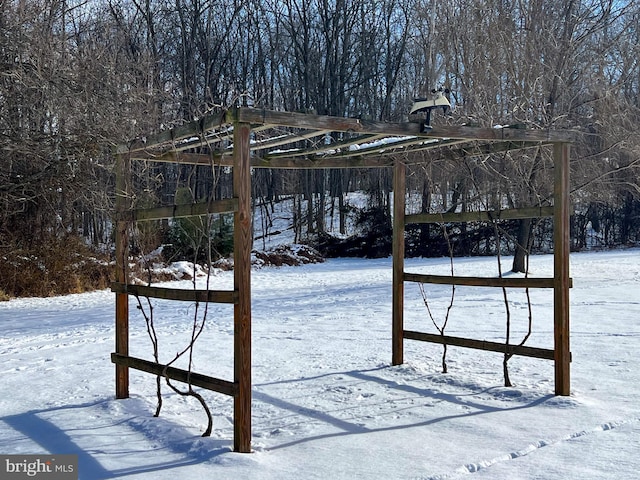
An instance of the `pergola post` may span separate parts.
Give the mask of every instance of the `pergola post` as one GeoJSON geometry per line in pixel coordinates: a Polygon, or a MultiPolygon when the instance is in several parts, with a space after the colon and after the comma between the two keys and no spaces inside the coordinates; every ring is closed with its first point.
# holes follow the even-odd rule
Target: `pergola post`
{"type": "Polygon", "coordinates": [[[570,395],[570,338],[569,317],[570,305],[569,298],[570,276],[569,267],[570,245],[570,198],[569,194],[570,156],[570,148],[568,143],[554,143],[554,150],[554,351],[555,373],[555,395],[570,395]]]}
{"type": "Polygon", "coordinates": [[[238,392],[234,399],[234,448],[236,452],[247,453],[251,452],[251,287],[250,283],[252,238],[251,225],[251,187],[249,142],[250,138],[250,124],[236,121],[234,125],[233,144],[233,194],[238,202],[238,207],[234,214],[234,289],[238,296],[238,300],[234,307],[234,382],[238,387],[238,392]]]}
{"type": "Polygon", "coordinates": [[[399,365],[403,363],[404,323],[403,319],[404,307],[404,268],[405,246],[404,238],[405,228],[405,200],[406,178],[406,166],[401,160],[396,160],[394,164],[393,177],[393,190],[394,194],[393,209],[393,231],[392,252],[393,262],[392,285],[392,365],[399,365]]]}
{"type": "MultiPolygon", "coordinates": [[[[130,181],[131,175],[131,165],[129,152],[118,151],[116,155],[116,175],[115,196],[116,225],[115,234],[115,261],[116,265],[115,282],[122,284],[128,283],[129,233],[129,222],[124,219],[123,213],[129,209],[131,200],[131,185],[130,181]]],[[[129,301],[127,293],[116,293],[115,306],[115,353],[121,355],[128,356],[129,350],[129,301]]],[[[126,365],[115,364],[115,378],[116,398],[120,399],[129,398],[129,369],[126,365]]]]}

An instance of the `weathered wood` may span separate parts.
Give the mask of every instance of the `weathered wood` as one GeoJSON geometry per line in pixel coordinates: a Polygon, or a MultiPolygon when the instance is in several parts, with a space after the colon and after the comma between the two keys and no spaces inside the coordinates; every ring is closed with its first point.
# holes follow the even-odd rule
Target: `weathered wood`
{"type": "MultiPolygon", "coordinates": [[[[407,137],[400,139],[393,137],[394,141],[387,143],[374,144],[372,140],[390,138],[386,135],[363,135],[356,138],[327,146],[297,151],[285,152],[273,155],[266,155],[264,160],[269,161],[284,158],[293,158],[305,155],[310,162],[320,164],[325,162],[333,164],[332,168],[353,168],[353,166],[367,167],[386,166],[392,162],[385,162],[385,157],[396,156],[401,153],[407,154],[425,150],[430,150],[467,142],[469,140],[451,139],[427,139],[419,137],[407,137]],[[346,146],[358,146],[358,148],[343,148],[346,146]]],[[[421,161],[414,161],[415,164],[421,161]]]]}
{"type": "MultiPolygon", "coordinates": [[[[492,142],[482,143],[464,141],[466,142],[462,147],[456,148],[441,148],[438,152],[438,157],[442,159],[453,161],[458,161],[463,158],[481,157],[493,154],[539,147],[542,145],[547,145],[551,143],[543,141],[539,142],[513,141],[492,142]]],[[[461,142],[451,143],[444,143],[438,146],[449,147],[460,143],[461,142]]],[[[418,164],[422,162],[422,159],[417,159],[407,164],[418,164]]]]}
{"type": "Polygon", "coordinates": [[[238,293],[234,291],[213,290],[180,289],[161,287],[157,287],[118,283],[111,283],[111,289],[113,292],[157,299],[194,302],[201,302],[220,303],[235,304],[238,299],[238,293]]]}
{"type": "MultiPolygon", "coordinates": [[[[312,148],[289,152],[281,152],[263,156],[252,155],[251,167],[258,168],[297,169],[312,168],[316,169],[329,168],[375,168],[393,166],[393,160],[387,157],[399,153],[413,153],[425,150],[439,149],[438,155],[443,158],[454,160],[467,156],[476,156],[535,147],[545,142],[511,142],[491,143],[484,145],[471,145],[455,150],[447,150],[446,148],[462,143],[467,143],[468,139],[428,139],[420,138],[402,145],[392,144],[382,147],[373,147],[369,149],[355,149],[321,156],[317,154],[338,148],[335,143],[329,148],[324,146],[317,149],[312,148]]],[[[194,153],[171,150],[166,152],[138,151],[131,160],[150,161],[164,163],[173,163],[189,165],[213,165],[223,167],[233,167],[232,152],[194,153]]],[[[350,141],[351,145],[366,143],[366,139],[386,137],[384,135],[364,135],[350,141]]],[[[422,163],[424,159],[418,157],[414,159],[406,158],[404,162],[408,165],[422,163]]],[[[278,136],[282,146],[285,139],[278,136]]],[[[295,136],[287,136],[286,139],[293,140],[295,136]]],[[[252,151],[260,148],[251,146],[252,151]]]]}
{"type": "Polygon", "coordinates": [[[435,126],[430,130],[422,132],[420,124],[411,122],[397,123],[391,123],[358,119],[306,114],[293,112],[279,112],[259,109],[245,108],[239,108],[235,116],[239,121],[260,124],[336,131],[404,136],[413,135],[429,138],[450,138],[476,140],[493,140],[497,141],[508,140],[514,141],[549,142],[572,141],[573,135],[569,132],[563,132],[547,130],[534,130],[507,128],[481,128],[462,126],[435,126]]]}
{"type": "MultiPolygon", "coordinates": [[[[513,277],[483,277],[463,276],[437,275],[410,273],[404,273],[404,280],[410,282],[445,285],[469,286],[478,287],[528,288],[555,288],[555,283],[554,278],[533,278],[529,277],[525,278],[513,277]]],[[[571,279],[569,279],[569,285],[571,285],[571,279]]]]}
{"type": "Polygon", "coordinates": [[[464,126],[437,126],[423,132],[420,124],[411,122],[390,123],[352,118],[348,118],[290,112],[281,112],[243,107],[205,116],[201,119],[147,137],[144,142],[131,148],[130,152],[138,152],[164,144],[171,145],[177,150],[196,147],[206,145],[212,141],[207,135],[220,131],[221,138],[230,134],[227,129],[235,120],[259,125],[265,128],[276,126],[336,132],[352,132],[364,134],[382,134],[392,136],[417,135],[425,138],[528,142],[571,142],[576,134],[566,131],[533,130],[510,128],[480,128],[464,126]]]}
{"type": "Polygon", "coordinates": [[[404,320],[404,283],[403,279],[405,248],[405,225],[404,220],[405,216],[406,168],[405,164],[398,160],[394,165],[393,188],[394,197],[393,204],[393,227],[392,250],[393,263],[392,280],[392,365],[402,364],[404,360],[403,338],[404,320]]]}
{"type": "Polygon", "coordinates": [[[515,345],[507,345],[503,343],[442,335],[411,331],[404,330],[404,338],[414,340],[447,345],[477,349],[486,351],[490,351],[543,359],[554,360],[554,350],[548,349],[515,345]]]}
{"type": "Polygon", "coordinates": [[[393,124],[382,122],[366,121],[360,119],[293,112],[283,112],[259,109],[239,108],[235,114],[239,121],[273,126],[328,130],[334,132],[344,132],[396,135],[412,135],[420,133],[420,125],[416,123],[393,124]]]}
{"type": "MultiPolygon", "coordinates": [[[[371,135],[361,135],[328,144],[324,144],[303,149],[274,153],[270,153],[264,156],[267,160],[285,157],[307,156],[313,160],[317,157],[319,159],[337,156],[341,158],[352,156],[361,155],[366,152],[378,152],[384,149],[383,145],[374,146],[369,144],[388,136],[379,134],[371,135]],[[353,149],[349,148],[357,145],[360,147],[353,149]]],[[[424,141],[424,139],[416,139],[416,137],[408,137],[402,140],[396,140],[396,143],[401,143],[405,145],[420,141],[424,141]]],[[[389,143],[389,148],[393,144],[389,143]]]]}
{"type": "Polygon", "coordinates": [[[251,452],[251,284],[251,255],[252,243],[251,220],[251,185],[250,162],[250,124],[235,122],[234,129],[233,195],[238,199],[238,207],[234,214],[234,288],[239,296],[234,308],[234,381],[238,386],[238,394],[234,400],[234,451],[245,453],[251,452]]]}
{"type": "Polygon", "coordinates": [[[392,158],[388,157],[373,157],[361,156],[359,157],[329,157],[307,158],[286,157],[278,158],[261,158],[255,157],[251,159],[251,166],[255,168],[290,169],[333,169],[338,168],[342,169],[355,168],[374,168],[391,167],[394,162],[392,158]]]}
{"type": "Polygon", "coordinates": [[[455,145],[464,144],[468,144],[470,140],[464,139],[435,138],[425,139],[423,137],[421,142],[414,142],[398,149],[386,149],[378,155],[392,155],[400,153],[406,154],[405,164],[410,165],[415,165],[424,163],[425,159],[417,155],[408,155],[410,154],[427,150],[433,150],[438,149],[438,159],[443,157],[440,152],[447,151],[447,148],[455,145]]]}
{"type": "MultiPolygon", "coordinates": [[[[201,119],[186,123],[186,124],[151,135],[138,145],[131,147],[130,151],[135,152],[143,150],[147,148],[165,143],[176,143],[192,137],[199,137],[205,132],[216,129],[227,122],[227,112],[217,113],[205,116],[201,119]]],[[[195,145],[190,145],[190,147],[201,145],[207,142],[202,141],[195,145]]]]}
{"type": "Polygon", "coordinates": [[[471,211],[455,213],[439,213],[425,214],[427,213],[407,215],[405,218],[406,223],[443,223],[466,222],[489,222],[493,220],[505,220],[552,217],[554,213],[554,208],[550,206],[548,207],[534,207],[488,211],[479,211],[475,212],[471,211]]]}
{"type": "MultiPolygon", "coordinates": [[[[121,153],[116,156],[116,197],[115,202],[116,216],[127,210],[131,202],[131,165],[128,153],[121,153]]],[[[116,293],[115,304],[115,350],[117,354],[128,355],[129,351],[129,302],[127,293],[116,293]]],[[[129,272],[129,223],[119,219],[116,223],[115,236],[115,277],[117,282],[127,283],[129,272]]],[[[127,367],[122,365],[116,365],[115,376],[116,398],[122,399],[129,397],[129,371],[127,367]]]]}
{"type": "Polygon", "coordinates": [[[189,204],[168,206],[144,209],[133,210],[119,213],[118,217],[123,220],[130,221],[147,221],[174,218],[180,218],[215,214],[230,213],[236,211],[238,203],[236,198],[222,200],[189,204]]]}
{"type": "Polygon", "coordinates": [[[115,353],[111,353],[111,359],[112,363],[121,366],[138,370],[196,386],[208,390],[230,396],[236,396],[238,392],[238,386],[232,382],[177,368],[137,358],[115,353]]]}
{"type": "Polygon", "coordinates": [[[569,267],[570,245],[570,200],[569,193],[570,183],[569,179],[570,171],[570,148],[568,143],[559,143],[554,145],[554,339],[555,361],[555,395],[570,395],[570,303],[569,299],[570,277],[569,267]]]}
{"type": "Polygon", "coordinates": [[[292,133],[272,138],[251,143],[250,148],[251,151],[262,150],[269,148],[273,148],[277,146],[285,145],[326,135],[326,134],[331,132],[327,130],[319,130],[314,129],[310,130],[307,130],[296,133],[292,133]]]}
{"type": "Polygon", "coordinates": [[[219,166],[232,166],[232,152],[227,152],[223,153],[217,152],[206,154],[202,153],[180,152],[173,150],[159,153],[146,151],[139,151],[132,158],[132,160],[139,161],[148,161],[162,163],[175,163],[188,165],[219,166]]]}
{"type": "Polygon", "coordinates": [[[357,145],[359,147],[345,150],[340,150],[327,155],[341,158],[360,157],[371,155],[379,156],[384,155],[391,155],[400,152],[408,152],[411,146],[422,145],[428,142],[428,148],[434,148],[440,145],[438,140],[426,139],[412,136],[408,137],[399,137],[390,138],[384,135],[374,135],[372,139],[378,139],[389,138],[389,143],[380,143],[370,142],[373,144],[367,144],[366,140],[351,141],[353,146],[357,145]]]}
{"type": "MultiPolygon", "coordinates": [[[[331,156],[314,158],[304,158],[293,156],[285,156],[274,158],[270,157],[266,158],[253,155],[250,160],[250,167],[255,168],[292,169],[321,169],[344,168],[372,168],[389,167],[393,165],[393,160],[387,156],[382,157],[360,156],[355,158],[349,157],[335,157],[331,156]]],[[[209,154],[167,152],[161,155],[147,155],[140,152],[133,160],[149,161],[190,165],[211,165],[213,156],[209,154]]],[[[231,152],[223,155],[217,155],[214,164],[220,167],[233,167],[233,160],[231,152]]]]}
{"type": "Polygon", "coordinates": [[[215,154],[211,156],[213,160],[216,154],[220,152],[215,152],[215,146],[221,142],[232,139],[232,131],[230,127],[221,126],[221,127],[215,130],[210,130],[205,137],[194,137],[187,140],[183,140],[179,142],[172,142],[171,147],[174,151],[181,152],[205,146],[213,149],[215,154]]]}

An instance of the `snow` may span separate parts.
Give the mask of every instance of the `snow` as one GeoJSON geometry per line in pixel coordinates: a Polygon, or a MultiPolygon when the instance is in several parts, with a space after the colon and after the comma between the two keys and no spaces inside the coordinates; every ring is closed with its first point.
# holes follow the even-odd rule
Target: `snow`
{"type": "MultiPolygon", "coordinates": [[[[394,137],[387,137],[376,140],[371,142],[367,142],[360,144],[351,145],[349,148],[350,151],[354,151],[362,149],[372,149],[378,147],[385,147],[392,146],[396,143],[402,142],[416,138],[415,136],[396,136],[394,137]]],[[[381,148],[380,152],[384,152],[386,148],[381,148]]]]}
{"type": "MultiPolygon", "coordinates": [[[[254,454],[232,453],[232,399],[202,390],[215,418],[212,437],[202,438],[206,418],[197,402],[164,391],[163,413],[155,419],[155,377],[131,371],[131,399],[114,400],[114,368],[109,359],[114,347],[113,294],[107,291],[42,299],[21,299],[0,303],[2,394],[0,398],[0,450],[3,454],[78,453],[81,479],[129,478],[134,479],[215,478],[234,479],[469,479],[634,479],[639,477],[640,419],[639,323],[640,249],[571,254],[572,292],[572,396],[553,396],[553,362],[514,356],[509,363],[514,388],[503,388],[501,354],[449,347],[449,374],[440,373],[441,346],[405,341],[405,365],[391,367],[391,260],[338,259],[299,267],[261,268],[252,273],[253,311],[253,408],[252,425],[254,454]]],[[[447,334],[490,340],[503,339],[505,316],[501,290],[458,287],[447,334]]],[[[232,306],[212,304],[194,359],[197,372],[232,380],[232,306]]],[[[193,305],[157,300],[154,311],[163,362],[186,344],[195,311],[193,305]]],[[[552,291],[532,291],[534,333],[526,345],[549,348],[553,345],[552,291]]],[[[405,302],[406,328],[435,333],[416,285],[407,284],[405,302]]],[[[131,355],[151,359],[151,347],[142,317],[131,301],[131,355]]],[[[456,275],[496,275],[496,259],[474,258],[455,260],[456,275]]],[[[525,331],[527,312],[525,295],[510,289],[514,342],[525,331]]],[[[449,274],[449,259],[407,259],[406,271],[449,274]]],[[[442,319],[451,295],[450,286],[428,286],[427,295],[436,320],[442,319]]],[[[553,264],[551,255],[532,257],[532,276],[551,276],[553,264]]],[[[210,279],[211,288],[231,288],[232,272],[220,272],[210,279]]],[[[511,259],[503,258],[505,272],[511,259]]],[[[189,282],[173,283],[188,288],[189,282]]]]}

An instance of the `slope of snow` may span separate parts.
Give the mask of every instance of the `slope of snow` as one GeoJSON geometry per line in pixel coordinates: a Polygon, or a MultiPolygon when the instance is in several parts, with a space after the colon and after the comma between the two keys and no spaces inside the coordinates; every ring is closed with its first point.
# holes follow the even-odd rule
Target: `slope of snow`
{"type": "MultiPolygon", "coordinates": [[[[78,453],[81,479],[133,478],[142,479],[209,478],[312,479],[316,478],[477,479],[634,479],[639,477],[640,415],[638,400],[640,393],[640,296],[640,250],[602,253],[572,254],[572,396],[553,396],[553,365],[551,361],[514,357],[509,363],[513,388],[503,387],[501,354],[448,347],[449,374],[440,373],[442,346],[405,341],[405,365],[391,367],[391,260],[338,259],[300,267],[265,268],[253,271],[253,454],[231,453],[233,404],[231,398],[202,390],[214,415],[214,431],[210,438],[200,438],[206,418],[197,402],[165,390],[161,416],[155,419],[155,377],[131,371],[131,399],[114,400],[114,368],[108,357],[114,348],[113,294],[106,291],[44,299],[26,299],[0,303],[0,371],[3,379],[0,400],[0,453],[78,453]]],[[[447,334],[498,341],[504,341],[505,311],[501,289],[457,288],[447,334]]],[[[229,305],[210,305],[206,315],[206,326],[194,356],[196,372],[232,380],[233,311],[229,305]]],[[[163,362],[185,346],[196,314],[201,322],[203,310],[184,303],[155,301],[153,311],[163,362]]],[[[552,291],[532,291],[534,332],[526,345],[549,348],[553,345],[552,291]]],[[[406,328],[435,333],[417,286],[407,283],[405,304],[406,328]]],[[[131,355],[151,359],[152,352],[144,320],[131,300],[131,355]]],[[[509,290],[513,343],[526,332],[527,306],[523,292],[509,290]]],[[[497,275],[496,259],[456,259],[456,275],[497,275]]],[[[429,286],[426,293],[435,321],[442,321],[452,292],[448,286],[429,286]]],[[[409,259],[406,271],[449,274],[449,259],[409,259]]],[[[552,256],[535,256],[531,263],[532,276],[551,276],[552,256]]],[[[211,288],[231,288],[232,271],[210,277],[211,288]]]]}

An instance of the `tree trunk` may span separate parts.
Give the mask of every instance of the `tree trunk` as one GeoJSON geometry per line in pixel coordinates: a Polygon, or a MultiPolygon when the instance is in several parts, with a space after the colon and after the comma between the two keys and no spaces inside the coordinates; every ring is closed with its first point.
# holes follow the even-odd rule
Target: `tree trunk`
{"type": "Polygon", "coordinates": [[[512,266],[512,272],[526,273],[526,259],[529,253],[532,227],[532,219],[520,219],[517,236],[517,244],[512,266]]]}

